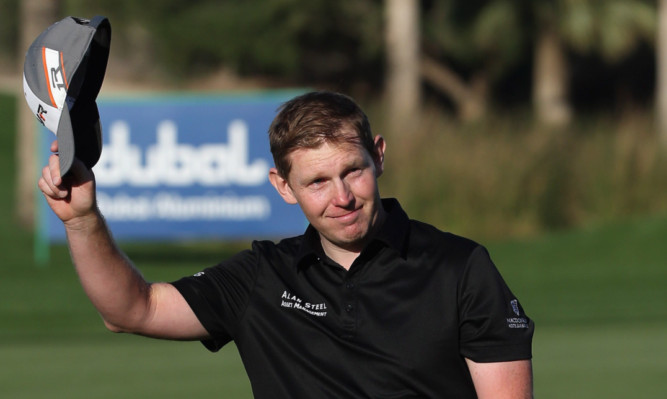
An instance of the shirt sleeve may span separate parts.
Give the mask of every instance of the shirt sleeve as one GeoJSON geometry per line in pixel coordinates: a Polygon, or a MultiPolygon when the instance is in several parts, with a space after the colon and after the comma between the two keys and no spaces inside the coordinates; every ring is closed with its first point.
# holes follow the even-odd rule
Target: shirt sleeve
{"type": "Polygon", "coordinates": [[[239,253],[215,266],[206,269],[192,276],[186,277],[172,283],[184,297],[204,327],[212,337],[212,339],[203,341],[204,346],[211,351],[217,351],[234,338],[236,327],[241,319],[248,304],[257,276],[257,255],[252,251],[248,250],[239,253]]]}
{"type": "Polygon", "coordinates": [[[459,284],[460,351],[463,356],[477,362],[497,362],[530,359],[532,355],[532,338],[534,330],[534,323],[525,313],[520,303],[510,290],[492,261],[486,249],[479,245],[471,253],[459,284]]]}

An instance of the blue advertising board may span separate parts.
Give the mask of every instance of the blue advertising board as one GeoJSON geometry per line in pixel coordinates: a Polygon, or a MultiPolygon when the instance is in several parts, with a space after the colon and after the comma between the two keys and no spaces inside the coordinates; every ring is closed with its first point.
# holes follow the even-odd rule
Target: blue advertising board
{"type": "MultiPolygon", "coordinates": [[[[122,240],[140,240],[277,238],[303,233],[307,223],[298,206],[286,204],[275,191],[268,179],[268,172],[273,163],[269,148],[267,132],[278,106],[298,93],[290,91],[251,94],[205,96],[175,95],[155,97],[101,98],[97,101],[103,129],[103,148],[101,158],[93,169],[96,177],[98,204],[115,238],[122,240]]],[[[63,225],[49,209],[43,209],[41,220],[42,235],[51,242],[66,240],[63,225]]],[[[41,162],[45,163],[48,156],[52,133],[42,127],[43,140],[41,162]]]]}

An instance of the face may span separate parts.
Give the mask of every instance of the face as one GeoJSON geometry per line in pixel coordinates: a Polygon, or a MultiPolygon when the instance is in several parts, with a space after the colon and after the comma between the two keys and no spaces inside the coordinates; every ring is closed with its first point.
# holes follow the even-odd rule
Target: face
{"type": "Polygon", "coordinates": [[[377,185],[377,178],[382,173],[385,142],[379,135],[374,142],[379,155],[376,160],[360,146],[348,143],[332,144],[326,143],[315,149],[297,149],[289,155],[292,167],[287,180],[283,179],[273,168],[270,174],[271,181],[286,202],[299,204],[307,219],[319,232],[325,251],[330,248],[359,252],[366,243],[366,239],[384,215],[377,185]]]}

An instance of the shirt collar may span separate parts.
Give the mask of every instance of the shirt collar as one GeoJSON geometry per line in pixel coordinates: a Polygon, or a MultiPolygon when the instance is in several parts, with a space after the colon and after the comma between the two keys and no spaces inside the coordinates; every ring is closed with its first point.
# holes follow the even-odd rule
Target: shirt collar
{"type": "Polygon", "coordinates": [[[387,214],[386,219],[374,239],[383,243],[387,246],[394,249],[400,253],[403,258],[406,254],[406,246],[409,229],[409,218],[397,200],[393,198],[382,199],[382,204],[387,214]]]}
{"type": "MultiPolygon", "coordinates": [[[[407,239],[409,227],[409,218],[396,199],[392,198],[382,199],[382,204],[387,214],[385,221],[371,242],[378,242],[387,247],[394,249],[403,257],[405,257],[407,239]]],[[[320,259],[326,256],[321,245],[319,234],[313,226],[309,225],[305,232],[295,260],[297,266],[305,265],[314,259],[320,259]]]]}

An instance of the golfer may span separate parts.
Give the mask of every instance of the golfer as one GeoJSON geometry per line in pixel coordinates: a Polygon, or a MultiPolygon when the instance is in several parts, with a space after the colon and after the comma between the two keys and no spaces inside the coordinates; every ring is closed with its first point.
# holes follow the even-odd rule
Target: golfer
{"type": "Polygon", "coordinates": [[[484,246],[409,218],[396,199],[380,199],[377,181],[384,171],[385,139],[372,135],[367,116],[350,97],[333,92],[310,92],[284,103],[268,131],[275,167],[269,171],[269,180],[286,203],[298,204],[310,223],[303,235],[275,242],[255,240],[250,248],[196,274],[171,283],[148,283],[115,243],[96,204],[94,174],[77,160],[66,180],[60,177],[58,155],[52,155],[38,183],[50,206],[64,224],[73,262],[85,291],[110,330],[172,340],[199,340],[213,352],[232,340],[236,343],[256,398],[532,398],[531,342],[534,326],[498,272],[484,246]]]}

